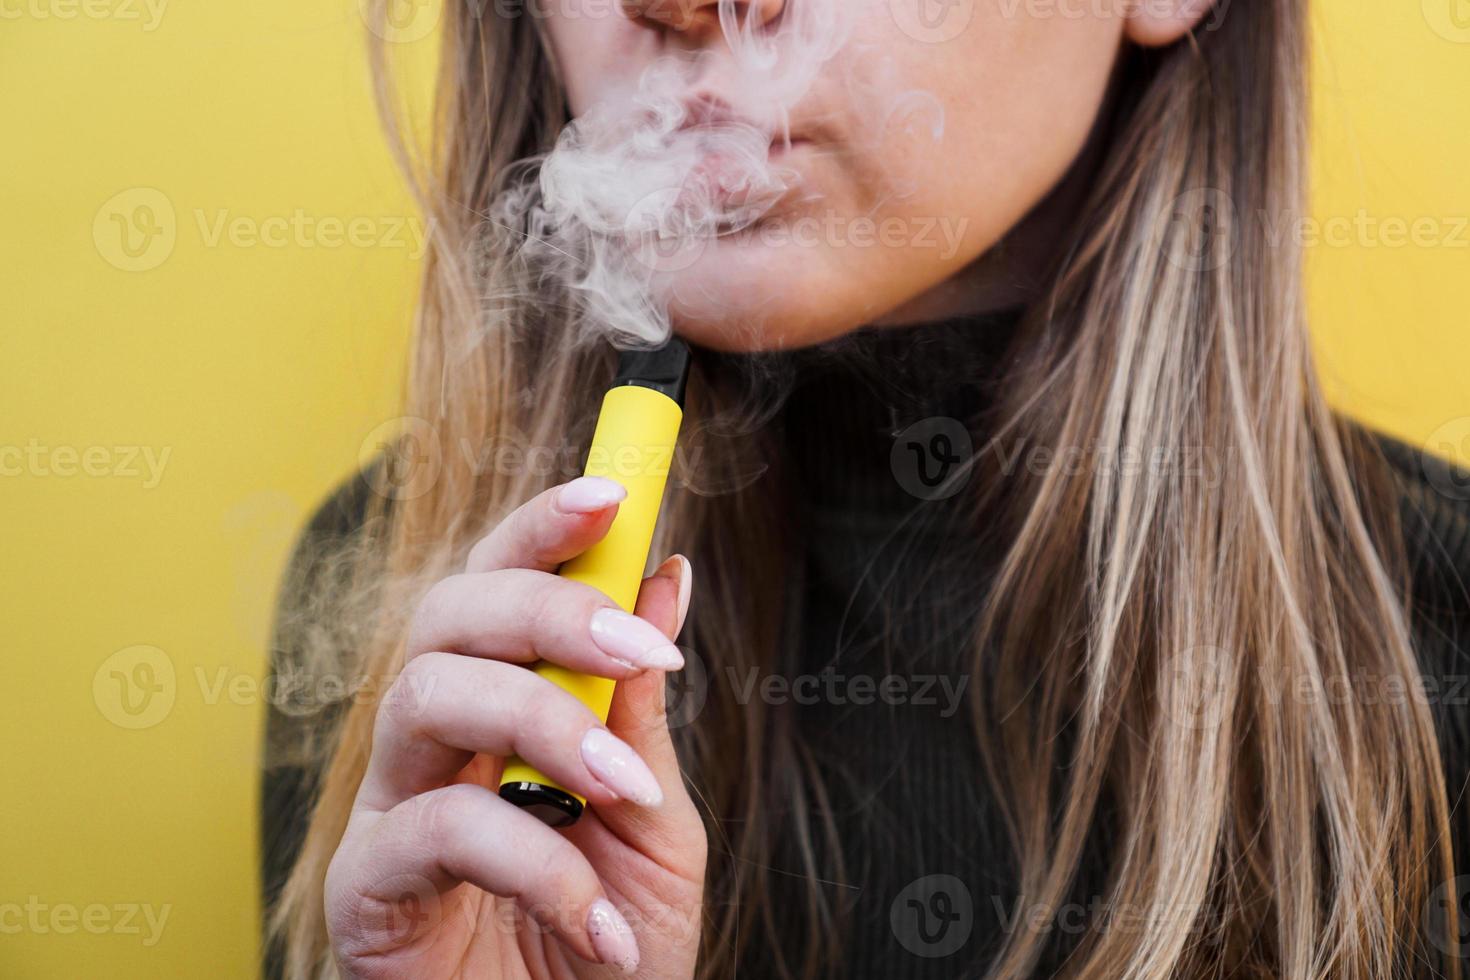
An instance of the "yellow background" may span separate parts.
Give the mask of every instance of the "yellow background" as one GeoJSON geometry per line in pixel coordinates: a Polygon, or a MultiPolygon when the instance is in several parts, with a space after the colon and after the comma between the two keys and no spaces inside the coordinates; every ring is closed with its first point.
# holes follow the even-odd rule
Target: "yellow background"
{"type": "MultiPolygon", "coordinates": [[[[361,445],[393,413],[416,276],[412,211],[384,149],[370,103],[356,0],[258,0],[250,2],[83,0],[0,0],[0,130],[6,166],[0,196],[0,445],[29,453],[22,476],[1,475],[4,669],[0,856],[0,977],[252,977],[256,910],[254,811],[263,652],[276,579],[290,540],[311,504],[356,463],[361,445]],[[155,701],[123,704],[118,676],[153,685],[155,701]],[[127,906],[169,914],[153,944],[141,913],[125,922],[127,906]],[[117,220],[130,220],[134,255],[124,249],[117,220]],[[151,479],[142,452],[164,463],[151,479]],[[357,241],[337,240],[355,222],[357,241]]],[[[1463,327],[1470,235],[1453,220],[1470,212],[1470,11],[1463,0],[1331,0],[1319,15],[1315,215],[1376,230],[1311,250],[1312,302],[1324,374],[1338,404],[1416,442],[1468,459],[1470,337],[1463,327]],[[1437,246],[1392,245],[1391,219],[1434,222],[1437,246]]]]}

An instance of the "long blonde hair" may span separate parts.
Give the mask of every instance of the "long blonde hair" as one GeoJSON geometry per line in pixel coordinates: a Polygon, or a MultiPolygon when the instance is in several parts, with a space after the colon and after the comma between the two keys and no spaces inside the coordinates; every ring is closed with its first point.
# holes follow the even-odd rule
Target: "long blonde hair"
{"type": "MultiPolygon", "coordinates": [[[[1144,925],[1061,937],[1029,913],[1018,916],[992,975],[1026,977],[1050,962],[1063,975],[1108,977],[1249,976],[1293,978],[1403,976],[1432,955],[1424,912],[1434,889],[1453,875],[1445,785],[1433,724],[1420,698],[1338,696],[1366,682],[1417,691],[1420,677],[1404,612],[1407,583],[1390,483],[1328,408],[1313,376],[1294,243],[1272,241],[1260,216],[1301,212],[1305,136],[1304,3],[1282,0],[1233,7],[1217,26],[1168,50],[1125,57],[1117,117],[1102,173],[1049,293],[1021,325],[990,451],[979,452],[976,505],[1006,536],[1006,555],[983,610],[974,666],[977,728],[1017,854],[1021,911],[1063,907],[1089,848],[1106,848],[1106,907],[1148,911],[1144,925]],[[995,461],[1003,448],[1085,449],[1080,467],[1034,467],[1003,474],[995,461]],[[1092,831],[1104,808],[1111,814],[1106,837],[1092,831]]],[[[344,626],[311,631],[307,656],[380,681],[400,670],[405,614],[425,585],[457,569],[469,544],[517,503],[557,480],[555,473],[479,465],[497,445],[576,446],[592,414],[586,378],[610,371],[605,354],[582,344],[572,305],[529,289],[506,241],[481,221],[514,162],[547,149],[566,117],[555,71],[531,17],[486,18],[475,4],[448,4],[431,148],[424,162],[399,143],[432,226],[405,414],[421,421],[416,450],[435,459],[433,478],[410,493],[388,487],[337,594],[310,607],[344,626]]],[[[775,935],[769,903],[739,901],[763,894],[775,833],[763,798],[779,791],[812,878],[832,878],[841,851],[825,818],[822,778],[780,717],[713,684],[698,723],[680,731],[694,781],[711,814],[711,879],[701,976],[726,976],[743,949],[775,935]]],[[[784,639],[780,481],[730,479],[728,494],[673,493],[664,532],[701,566],[687,641],[707,660],[741,671],[775,665],[784,639]]],[[[368,757],[375,706],[354,703],[326,745],[325,773],[303,848],[270,920],[292,978],[329,969],[321,887],[368,757]]],[[[816,975],[841,947],[841,918],[814,885],[803,908],[809,944],[772,953],[785,975],[816,975]]],[[[688,413],[695,424],[740,402],[727,378],[696,366],[688,413]]],[[[729,446],[699,460],[705,477],[746,465],[729,446]]],[[[1459,976],[1454,949],[1441,970],[1459,976]]]]}

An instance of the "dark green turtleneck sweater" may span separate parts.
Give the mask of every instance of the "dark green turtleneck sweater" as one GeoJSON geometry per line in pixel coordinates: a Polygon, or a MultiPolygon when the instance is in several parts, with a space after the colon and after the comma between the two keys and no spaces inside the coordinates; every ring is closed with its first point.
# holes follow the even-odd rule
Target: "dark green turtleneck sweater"
{"type": "MultiPolygon", "coordinates": [[[[1007,934],[1016,891],[1014,862],[967,713],[974,614],[985,594],[999,542],[988,541],[969,510],[964,486],[940,484],[948,460],[964,453],[965,428],[984,412],[988,380],[1001,376],[1007,320],[925,326],[857,343],[863,357],[820,351],[795,354],[793,390],[775,422],[799,505],[788,563],[797,637],[777,695],[823,777],[830,816],[839,833],[844,884],[819,883],[848,917],[835,976],[887,980],[978,977],[1007,934]]],[[[1414,575],[1413,627],[1440,729],[1452,803],[1461,797],[1470,760],[1470,476],[1385,437],[1374,436],[1398,482],[1403,526],[1414,575]]],[[[269,722],[262,808],[264,889],[267,900],[277,891],[298,847],[318,774],[297,749],[324,717],[273,710],[269,722]]],[[[302,557],[358,533],[371,490],[359,477],[328,500],[309,525],[302,557]]],[[[806,893],[801,856],[777,844],[772,907],[798,907],[806,893]]],[[[299,608],[304,594],[341,585],[326,571],[300,556],[288,576],[283,610],[299,608]]],[[[755,979],[776,976],[775,956],[757,943],[740,972],[755,979]]],[[[1075,895],[1101,895],[1102,862],[1085,865],[1075,895]]],[[[276,670],[290,669],[295,653],[285,632],[273,652],[276,670]]],[[[790,923],[789,950],[805,944],[798,918],[778,914],[777,923],[790,923]]],[[[1466,815],[1455,813],[1455,852],[1465,854],[1466,815]]]]}

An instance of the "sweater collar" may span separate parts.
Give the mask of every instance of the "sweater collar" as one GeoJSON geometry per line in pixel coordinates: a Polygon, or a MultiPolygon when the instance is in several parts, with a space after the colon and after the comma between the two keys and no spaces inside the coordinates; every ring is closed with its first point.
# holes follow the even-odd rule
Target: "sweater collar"
{"type": "Polygon", "coordinates": [[[914,511],[950,499],[941,480],[947,467],[966,456],[981,415],[992,404],[994,387],[1004,373],[1005,359],[1020,318],[1016,311],[895,328],[866,328],[840,340],[790,354],[793,384],[778,420],[791,471],[802,497],[819,513],[888,519],[914,511]]]}

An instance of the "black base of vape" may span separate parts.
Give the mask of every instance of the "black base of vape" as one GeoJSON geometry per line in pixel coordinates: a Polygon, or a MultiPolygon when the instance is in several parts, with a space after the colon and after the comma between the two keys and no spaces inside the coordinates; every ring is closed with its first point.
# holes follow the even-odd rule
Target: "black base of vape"
{"type": "Polygon", "coordinates": [[[515,782],[502,785],[499,791],[500,797],[535,816],[547,825],[555,828],[570,826],[578,820],[583,810],[583,805],[579,800],[563,791],[540,784],[528,782],[515,782]]]}

